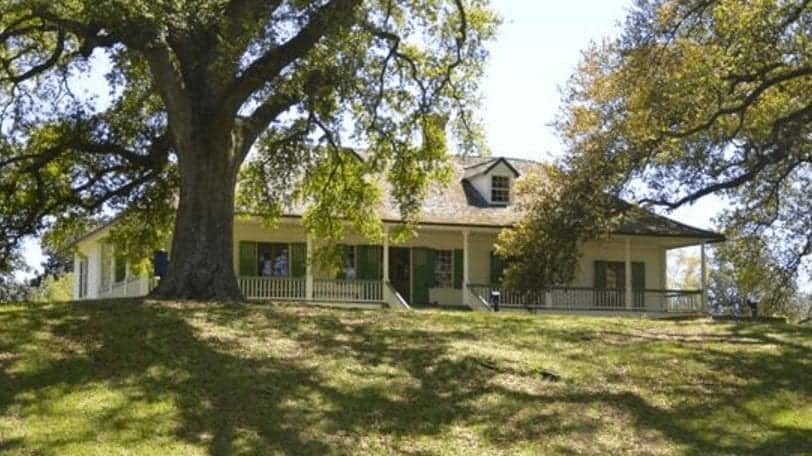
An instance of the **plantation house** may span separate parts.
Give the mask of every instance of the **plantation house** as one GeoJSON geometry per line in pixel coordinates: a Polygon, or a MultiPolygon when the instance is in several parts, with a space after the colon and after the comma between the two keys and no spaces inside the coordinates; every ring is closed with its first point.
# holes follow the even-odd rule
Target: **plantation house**
{"type": "MultiPolygon", "coordinates": [[[[259,220],[237,217],[234,223],[234,266],[244,297],[254,300],[299,300],[397,306],[461,306],[479,310],[525,308],[540,311],[695,313],[706,309],[704,290],[666,290],[666,253],[671,249],[701,244],[704,272],[704,245],[724,239],[717,233],[691,227],[652,213],[637,210],[608,240],[584,244],[575,280],[565,286],[539,288],[538,292],[521,295],[499,288],[503,264],[493,253],[496,234],[522,217],[513,206],[515,181],[537,164],[531,161],[503,158],[452,158],[453,178],[449,186],[434,185],[423,206],[417,237],[400,244],[391,243],[387,234],[381,243],[373,243],[359,236],[348,235],[343,242],[343,266],[338,273],[321,271],[307,260],[317,246],[301,227],[301,211],[290,210],[273,230],[266,229],[259,220]]],[[[76,244],[74,293],[77,300],[145,295],[158,279],[132,274],[128,265],[116,257],[113,246],[105,242],[109,224],[83,236],[76,244]]],[[[396,207],[389,201],[379,211],[387,232],[401,221],[396,207]]]]}

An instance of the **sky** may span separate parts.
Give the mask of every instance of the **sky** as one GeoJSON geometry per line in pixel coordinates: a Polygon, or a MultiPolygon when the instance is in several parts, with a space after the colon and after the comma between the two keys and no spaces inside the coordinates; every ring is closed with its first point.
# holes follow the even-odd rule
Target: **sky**
{"type": "MultiPolygon", "coordinates": [[[[496,41],[493,45],[483,85],[485,99],[482,112],[490,148],[494,155],[540,160],[551,159],[561,154],[562,147],[550,125],[559,109],[560,92],[579,62],[582,50],[587,49],[591,42],[618,36],[623,21],[632,3],[628,0],[569,0],[564,2],[531,0],[492,0],[492,4],[504,20],[496,41]]],[[[722,203],[716,199],[708,199],[667,214],[679,221],[698,227],[709,229],[713,227],[711,219],[720,211],[722,203]]]]}
{"type": "MultiPolygon", "coordinates": [[[[631,0],[492,0],[492,6],[504,19],[496,40],[490,47],[491,53],[482,87],[484,98],[481,114],[485,124],[488,142],[493,155],[540,160],[548,160],[561,154],[562,148],[550,124],[558,111],[561,87],[565,85],[580,59],[582,50],[587,48],[591,42],[618,35],[621,30],[620,26],[631,4],[631,0]]],[[[672,218],[687,224],[706,229],[713,228],[712,219],[719,211],[722,203],[715,199],[707,199],[668,214],[672,218]]],[[[26,261],[31,267],[38,268],[43,258],[35,240],[27,240],[24,250],[26,261]]]]}

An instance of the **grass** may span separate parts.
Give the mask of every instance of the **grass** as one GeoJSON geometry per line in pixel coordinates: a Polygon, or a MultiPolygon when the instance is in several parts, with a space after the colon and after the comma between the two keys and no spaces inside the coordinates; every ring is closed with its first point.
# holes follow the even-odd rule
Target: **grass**
{"type": "Polygon", "coordinates": [[[430,311],[404,312],[342,310],[290,305],[212,305],[126,301],[100,303],[0,306],[0,454],[178,454],[355,453],[468,454],[500,453],[775,454],[812,454],[812,328],[780,324],[748,324],[608,318],[430,311]],[[560,381],[546,380],[539,372],[545,368],[559,373],[560,381]]]}

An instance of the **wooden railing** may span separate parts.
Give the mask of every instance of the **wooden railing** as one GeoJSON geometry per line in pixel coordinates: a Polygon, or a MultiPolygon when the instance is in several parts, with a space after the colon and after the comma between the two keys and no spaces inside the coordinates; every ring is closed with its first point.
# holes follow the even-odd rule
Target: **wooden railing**
{"type": "Polygon", "coordinates": [[[305,278],[269,277],[247,277],[243,276],[238,278],[238,283],[241,291],[246,299],[305,299],[305,278]]]}
{"type": "Polygon", "coordinates": [[[551,287],[535,291],[523,292],[511,291],[498,286],[473,284],[468,286],[470,293],[489,309],[495,310],[499,308],[512,309],[521,308],[529,310],[555,309],[562,310],[632,311],[666,312],[671,313],[700,313],[704,311],[701,304],[701,292],[697,290],[642,290],[632,291],[631,309],[627,307],[625,289],[600,289],[581,287],[551,287]]]}
{"type": "Polygon", "coordinates": [[[383,302],[383,283],[379,280],[338,280],[314,279],[313,299],[321,301],[350,302],[383,302]]]}
{"type": "Polygon", "coordinates": [[[103,299],[133,297],[145,296],[157,286],[157,280],[149,277],[132,277],[120,282],[115,283],[110,287],[99,289],[99,298],[103,299]]]}

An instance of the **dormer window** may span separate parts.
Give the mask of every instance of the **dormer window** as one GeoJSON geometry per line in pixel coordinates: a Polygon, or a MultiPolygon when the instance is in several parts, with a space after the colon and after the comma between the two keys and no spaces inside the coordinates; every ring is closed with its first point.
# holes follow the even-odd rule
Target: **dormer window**
{"type": "Polygon", "coordinates": [[[494,204],[508,204],[510,200],[510,178],[506,176],[492,176],[491,181],[491,202],[494,204]]]}

